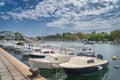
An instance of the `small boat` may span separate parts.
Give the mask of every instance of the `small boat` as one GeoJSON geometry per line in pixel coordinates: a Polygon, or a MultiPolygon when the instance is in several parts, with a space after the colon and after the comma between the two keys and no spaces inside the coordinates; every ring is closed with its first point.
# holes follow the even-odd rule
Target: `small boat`
{"type": "Polygon", "coordinates": [[[33,53],[33,50],[31,49],[25,49],[21,50],[21,52],[22,56],[29,56],[30,53],[33,53]]]}
{"type": "Polygon", "coordinates": [[[73,56],[69,55],[57,54],[56,54],[48,54],[50,55],[46,55],[45,58],[29,58],[29,64],[32,69],[34,68],[43,69],[54,69],[60,67],[58,65],[61,63],[66,62],[73,56]]]}
{"type": "Polygon", "coordinates": [[[85,40],[84,45],[89,44],[94,44],[94,42],[92,41],[86,41],[85,40]]]}
{"type": "Polygon", "coordinates": [[[84,47],[80,47],[79,49],[78,47],[78,51],[77,55],[80,56],[89,56],[94,57],[95,55],[95,50],[92,48],[84,47]]]}
{"type": "Polygon", "coordinates": [[[91,48],[85,47],[81,47],[83,48],[79,49],[79,53],[83,54],[86,53],[95,53],[95,50],[91,48]]]}
{"type": "Polygon", "coordinates": [[[95,72],[95,71],[103,69],[107,67],[108,61],[106,60],[104,60],[98,57],[94,57],[84,56],[77,56],[73,57],[67,62],[59,64],[60,67],[63,68],[68,75],[74,75],[83,74],[87,74],[95,72]]]}
{"type": "MultiPolygon", "coordinates": [[[[60,45],[46,44],[41,44],[41,47],[38,47],[38,49],[33,48],[34,52],[33,52],[28,55],[32,58],[44,58],[46,55],[51,54],[58,54],[60,49],[60,45]]],[[[31,47],[31,49],[32,49],[32,48],[31,47]]]]}
{"type": "Polygon", "coordinates": [[[33,53],[39,53],[41,49],[41,47],[35,47],[31,46],[33,47],[25,47],[21,49],[21,52],[23,56],[27,56],[33,53]]]}
{"type": "Polygon", "coordinates": [[[38,51],[40,52],[35,52],[29,53],[30,58],[44,58],[46,55],[51,54],[56,54],[56,52],[54,50],[50,49],[42,49],[40,50],[38,51]]]}
{"type": "Polygon", "coordinates": [[[23,46],[17,45],[15,46],[14,47],[14,51],[16,52],[20,52],[25,48],[23,46]]]}

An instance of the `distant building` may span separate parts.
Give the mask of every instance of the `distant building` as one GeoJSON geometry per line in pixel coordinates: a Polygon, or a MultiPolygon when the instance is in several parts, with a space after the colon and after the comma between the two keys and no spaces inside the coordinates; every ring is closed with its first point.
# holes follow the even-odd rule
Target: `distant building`
{"type": "Polygon", "coordinates": [[[15,38],[15,33],[14,33],[11,31],[3,31],[1,32],[0,33],[0,37],[3,39],[14,40],[15,38]]]}

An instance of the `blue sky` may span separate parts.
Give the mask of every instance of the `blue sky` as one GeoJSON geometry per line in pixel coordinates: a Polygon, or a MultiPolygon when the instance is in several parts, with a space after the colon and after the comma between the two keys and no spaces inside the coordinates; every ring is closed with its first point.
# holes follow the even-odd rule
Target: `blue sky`
{"type": "Polygon", "coordinates": [[[27,36],[41,36],[53,34],[57,33],[70,32],[76,32],[91,33],[89,32],[96,30],[94,31],[100,32],[104,31],[105,32],[109,32],[116,29],[120,29],[120,0],[0,0],[0,31],[6,30],[10,30],[14,32],[20,32],[27,36]]]}

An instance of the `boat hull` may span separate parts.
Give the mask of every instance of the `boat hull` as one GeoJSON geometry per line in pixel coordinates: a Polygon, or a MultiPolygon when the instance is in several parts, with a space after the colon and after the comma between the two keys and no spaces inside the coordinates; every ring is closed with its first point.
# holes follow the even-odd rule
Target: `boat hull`
{"type": "Polygon", "coordinates": [[[108,62],[107,64],[103,64],[101,65],[95,66],[84,68],[63,68],[67,75],[75,75],[88,74],[93,73],[99,70],[103,70],[103,69],[107,68],[108,62]]]}
{"type": "Polygon", "coordinates": [[[58,67],[56,65],[59,65],[57,63],[52,63],[50,61],[45,61],[46,62],[42,61],[42,59],[40,60],[40,62],[39,61],[34,61],[35,60],[29,59],[29,65],[30,65],[30,67],[34,69],[35,68],[41,69],[42,71],[43,69],[54,69],[58,67]],[[54,66],[55,65],[55,66],[54,66]]]}

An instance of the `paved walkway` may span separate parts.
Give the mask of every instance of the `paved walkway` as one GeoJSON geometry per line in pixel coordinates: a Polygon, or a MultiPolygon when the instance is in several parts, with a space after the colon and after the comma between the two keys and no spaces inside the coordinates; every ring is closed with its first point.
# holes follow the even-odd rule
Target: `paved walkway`
{"type": "Polygon", "coordinates": [[[40,75],[38,77],[34,78],[27,77],[30,76],[33,74],[29,71],[29,67],[24,64],[9,54],[7,52],[0,48],[0,80],[47,80],[45,78],[40,75]]]}

